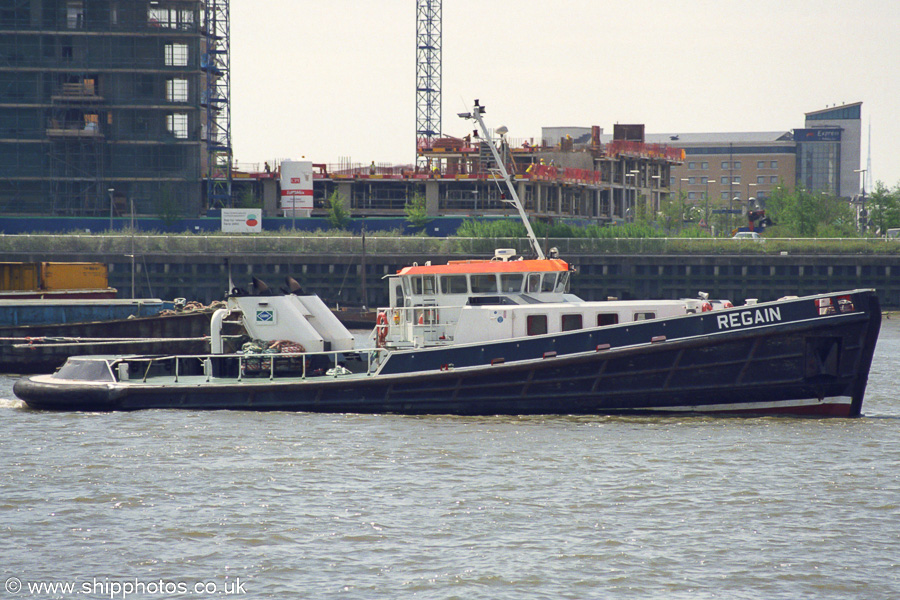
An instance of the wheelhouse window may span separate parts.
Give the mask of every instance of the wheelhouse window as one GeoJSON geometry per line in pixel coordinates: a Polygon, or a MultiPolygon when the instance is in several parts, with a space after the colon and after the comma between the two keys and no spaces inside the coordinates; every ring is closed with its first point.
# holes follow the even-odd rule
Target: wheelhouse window
{"type": "Polygon", "coordinates": [[[435,295],[435,279],[433,275],[427,275],[425,276],[415,276],[411,277],[412,288],[415,295],[435,295]]]}
{"type": "Polygon", "coordinates": [[[634,321],[650,320],[655,318],[655,312],[635,312],[634,315],[634,321]]]}
{"type": "Polygon", "coordinates": [[[564,314],[561,318],[561,331],[569,331],[582,329],[583,323],[583,319],[581,314],[564,314]]]}
{"type": "Polygon", "coordinates": [[[557,273],[545,273],[543,274],[541,290],[543,292],[553,292],[556,286],[557,273]]]}
{"type": "Polygon", "coordinates": [[[472,293],[498,293],[496,276],[493,274],[475,274],[470,276],[470,280],[472,293]]]}
{"type": "Polygon", "coordinates": [[[548,321],[546,315],[529,315],[527,318],[527,335],[531,336],[545,334],[549,331],[547,325],[548,321]]]}
{"type": "Polygon", "coordinates": [[[532,273],[528,275],[527,288],[527,293],[536,293],[540,291],[541,277],[541,273],[532,273]]]}
{"type": "Polygon", "coordinates": [[[468,287],[465,275],[447,275],[439,278],[441,292],[444,294],[464,294],[468,293],[468,287]]]}
{"type": "Polygon", "coordinates": [[[600,326],[614,325],[618,323],[618,313],[606,313],[604,314],[597,314],[597,325],[600,326]]]}
{"type": "Polygon", "coordinates": [[[500,277],[501,292],[508,293],[516,293],[521,292],[524,279],[524,274],[516,273],[511,274],[501,274],[500,277]]]}

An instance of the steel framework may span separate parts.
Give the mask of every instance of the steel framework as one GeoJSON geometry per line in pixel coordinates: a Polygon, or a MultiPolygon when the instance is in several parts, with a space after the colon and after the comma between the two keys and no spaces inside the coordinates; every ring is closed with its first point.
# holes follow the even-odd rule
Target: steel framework
{"type": "MultiPolygon", "coordinates": [[[[441,0],[417,0],[416,109],[416,123],[417,149],[430,148],[435,138],[440,136],[441,128],[441,0]]],[[[425,162],[425,158],[418,158],[417,162],[425,162]]]]}
{"type": "Polygon", "coordinates": [[[211,208],[231,207],[232,167],[233,156],[231,130],[230,79],[230,19],[229,0],[207,0],[205,7],[206,41],[207,45],[202,65],[206,73],[206,91],[205,95],[206,117],[207,169],[207,205],[211,208]]]}

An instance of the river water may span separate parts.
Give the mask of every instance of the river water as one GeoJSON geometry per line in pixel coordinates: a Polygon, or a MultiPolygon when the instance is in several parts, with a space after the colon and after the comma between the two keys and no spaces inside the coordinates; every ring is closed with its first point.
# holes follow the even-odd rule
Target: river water
{"type": "Polygon", "coordinates": [[[550,599],[619,598],[826,599],[900,598],[900,319],[885,321],[876,353],[863,418],[850,420],[578,417],[481,418],[156,411],[104,414],[35,412],[27,409],[12,396],[13,376],[0,377],[0,598],[331,598],[550,599]]]}

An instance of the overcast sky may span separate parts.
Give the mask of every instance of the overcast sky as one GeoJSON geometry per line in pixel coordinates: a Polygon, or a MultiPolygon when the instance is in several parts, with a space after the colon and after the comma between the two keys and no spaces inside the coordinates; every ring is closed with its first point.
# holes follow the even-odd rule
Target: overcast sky
{"type": "MultiPolygon", "coordinates": [[[[540,138],[542,126],[601,126],[609,134],[614,123],[645,123],[647,133],[668,133],[787,130],[804,127],[804,113],[843,103],[863,101],[862,169],[866,167],[870,124],[872,176],[892,186],[900,182],[900,2],[894,0],[629,1],[571,0],[443,0],[442,127],[444,134],[462,136],[473,128],[456,116],[479,98],[485,107],[488,127],[507,126],[511,138],[540,138]]],[[[304,157],[315,162],[409,163],[415,160],[415,122],[416,0],[266,0],[231,0],[232,129],[235,160],[243,163],[304,157]]]]}

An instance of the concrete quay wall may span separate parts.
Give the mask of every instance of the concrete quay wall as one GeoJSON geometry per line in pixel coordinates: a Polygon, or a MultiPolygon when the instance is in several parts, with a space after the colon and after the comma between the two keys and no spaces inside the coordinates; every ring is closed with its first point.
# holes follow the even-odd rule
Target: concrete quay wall
{"type": "MultiPolygon", "coordinates": [[[[725,298],[740,302],[750,297],[765,301],[788,295],[802,295],[856,288],[875,288],[885,308],[900,309],[900,255],[877,255],[681,254],[572,254],[563,257],[577,269],[572,279],[572,291],[585,299],[601,300],[611,296],[624,299],[696,297],[699,291],[709,292],[711,298],[725,298]]],[[[333,253],[278,254],[274,253],[240,254],[210,252],[202,254],[148,253],[135,257],[134,284],[136,297],[156,297],[168,300],[179,297],[208,303],[223,297],[229,285],[229,267],[234,285],[248,289],[252,277],[259,277],[275,290],[284,285],[286,275],[295,278],[307,292],[316,293],[330,305],[358,305],[363,303],[362,283],[365,270],[368,307],[387,305],[387,286],[383,277],[416,260],[421,264],[425,258],[402,254],[369,254],[363,270],[361,255],[333,253]]],[[[6,261],[103,261],[109,265],[110,285],[119,289],[119,297],[131,297],[132,267],[130,258],[120,253],[29,252],[3,255],[6,261]]],[[[461,258],[453,255],[434,255],[426,258],[437,264],[461,258]]]]}

